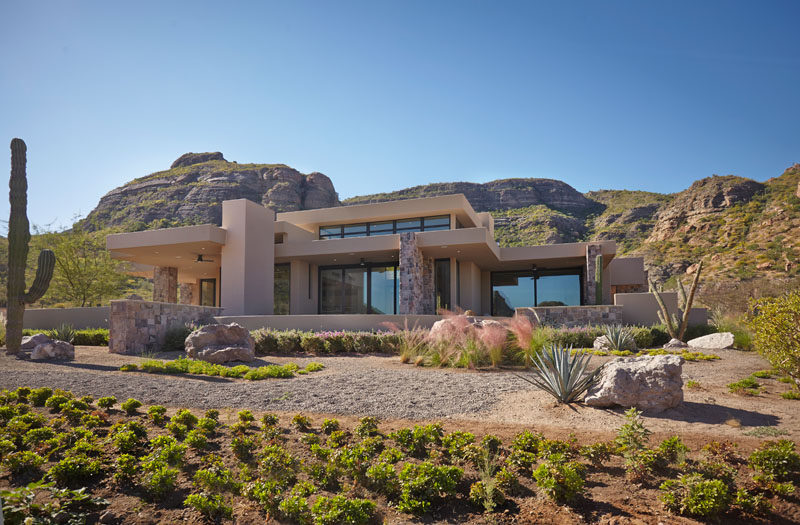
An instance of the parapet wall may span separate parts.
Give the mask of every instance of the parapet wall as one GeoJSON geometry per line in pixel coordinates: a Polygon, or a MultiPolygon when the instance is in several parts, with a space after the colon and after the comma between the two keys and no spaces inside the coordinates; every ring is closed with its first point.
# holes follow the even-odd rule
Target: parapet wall
{"type": "Polygon", "coordinates": [[[221,308],[159,302],[132,300],[111,301],[109,352],[121,354],[138,354],[159,351],[164,343],[166,332],[171,326],[194,322],[207,324],[214,322],[213,318],[221,313],[221,308]]]}
{"type": "Polygon", "coordinates": [[[533,319],[538,319],[543,324],[555,326],[564,326],[568,327],[581,326],[589,324],[624,324],[622,306],[604,305],[596,306],[564,306],[542,307],[525,307],[516,309],[517,314],[526,316],[533,319]]]}

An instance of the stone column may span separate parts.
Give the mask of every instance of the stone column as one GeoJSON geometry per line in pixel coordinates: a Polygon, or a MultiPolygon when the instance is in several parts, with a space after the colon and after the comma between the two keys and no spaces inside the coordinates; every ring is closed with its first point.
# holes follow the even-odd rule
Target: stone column
{"type": "Polygon", "coordinates": [[[153,281],[153,301],[159,302],[178,303],[178,269],[174,267],[155,267],[153,281]]]}
{"type": "Polygon", "coordinates": [[[417,245],[415,233],[401,233],[400,240],[398,278],[399,314],[434,314],[433,269],[433,260],[425,259],[417,245]]]}
{"type": "Polygon", "coordinates": [[[199,297],[195,297],[195,289],[197,285],[190,283],[180,283],[179,287],[180,295],[180,303],[183,304],[193,305],[199,297]]]}
{"type": "Polygon", "coordinates": [[[584,285],[584,305],[596,305],[596,283],[595,278],[596,256],[602,254],[602,246],[598,244],[588,244],[586,248],[586,267],[584,285]]]}

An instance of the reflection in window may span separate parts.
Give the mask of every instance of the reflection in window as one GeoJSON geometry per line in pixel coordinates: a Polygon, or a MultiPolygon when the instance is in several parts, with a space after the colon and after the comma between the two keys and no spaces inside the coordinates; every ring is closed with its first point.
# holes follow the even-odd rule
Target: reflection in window
{"type": "Polygon", "coordinates": [[[536,285],[536,290],[537,306],[575,306],[580,305],[581,277],[578,273],[569,275],[543,275],[538,278],[536,285]]]}
{"type": "Polygon", "coordinates": [[[450,229],[450,216],[439,216],[437,217],[428,217],[424,218],[424,231],[445,230],[450,229]]]}
{"type": "Polygon", "coordinates": [[[369,236],[380,235],[394,234],[394,221],[385,221],[381,222],[369,223],[369,236]]]}
{"type": "Polygon", "coordinates": [[[354,225],[346,225],[343,227],[344,233],[344,237],[361,237],[367,235],[367,224],[356,224],[354,225]]]}
{"type": "Polygon", "coordinates": [[[393,266],[385,267],[373,267],[370,271],[371,286],[370,303],[370,313],[379,314],[394,314],[396,311],[397,298],[396,281],[396,268],[393,266]]]}
{"type": "Polygon", "coordinates": [[[290,264],[276,264],[274,267],[274,314],[279,315],[288,315],[290,312],[290,264]]]}
{"type": "Polygon", "coordinates": [[[319,313],[324,314],[358,314],[377,313],[394,314],[397,310],[397,294],[396,265],[371,265],[320,269],[320,281],[319,313]]]}
{"type": "Polygon", "coordinates": [[[450,259],[435,259],[434,273],[435,305],[437,313],[441,309],[451,309],[450,263],[450,259]]]}
{"type": "Polygon", "coordinates": [[[534,277],[532,272],[497,272],[492,275],[492,314],[498,316],[513,316],[516,308],[533,306],[535,293],[534,288],[534,277]]]}
{"type": "Polygon", "coordinates": [[[414,232],[422,230],[422,223],[421,219],[416,219],[405,219],[396,221],[396,230],[399,234],[399,232],[414,232]]]}
{"type": "Polygon", "coordinates": [[[516,308],[536,306],[576,306],[581,304],[581,268],[562,270],[548,270],[540,271],[535,274],[531,271],[505,272],[493,272],[492,277],[492,309],[493,315],[502,316],[513,316],[516,308]]]}
{"type": "Polygon", "coordinates": [[[343,310],[343,314],[363,314],[367,313],[367,273],[365,268],[350,268],[344,269],[343,310]]]}
{"type": "Polygon", "coordinates": [[[200,306],[216,306],[216,279],[200,279],[200,306]]]}
{"type": "Polygon", "coordinates": [[[451,224],[449,215],[427,217],[421,218],[400,219],[392,221],[382,221],[356,224],[319,226],[319,239],[327,239],[385,235],[408,232],[448,230],[451,224]]]}

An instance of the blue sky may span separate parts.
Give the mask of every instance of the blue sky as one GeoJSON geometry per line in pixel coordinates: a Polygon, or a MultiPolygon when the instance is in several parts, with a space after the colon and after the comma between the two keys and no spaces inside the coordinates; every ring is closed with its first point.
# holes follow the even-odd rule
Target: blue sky
{"type": "MultiPolygon", "coordinates": [[[[97,2],[4,0],[0,22],[0,136],[5,148],[13,136],[27,140],[29,156],[29,215],[36,224],[68,225],[75,214],[86,215],[106,192],[131,179],[165,168],[186,151],[222,151],[229,161],[286,163],[304,172],[321,171],[332,178],[341,198],[439,181],[482,181],[511,177],[559,178],[579,189],[620,188],[675,192],[704,176],[732,173],[765,181],[800,159],[800,45],[797,38],[800,2],[627,1],[519,2],[460,1],[356,2],[97,2]]],[[[1,200],[0,216],[7,216],[8,202],[1,200]]]]}

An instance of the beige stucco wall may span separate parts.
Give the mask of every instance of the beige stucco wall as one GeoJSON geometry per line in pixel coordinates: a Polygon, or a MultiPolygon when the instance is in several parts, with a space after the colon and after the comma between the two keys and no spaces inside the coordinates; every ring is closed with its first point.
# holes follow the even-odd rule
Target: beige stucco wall
{"type": "Polygon", "coordinates": [[[461,302],[460,307],[466,310],[472,310],[479,315],[483,314],[481,294],[481,272],[479,267],[474,263],[467,261],[462,261],[460,264],[461,280],[460,278],[461,294],[461,302]]]}
{"type": "Polygon", "coordinates": [[[25,310],[23,321],[23,328],[30,329],[50,329],[55,328],[64,323],[72,325],[74,329],[95,328],[108,328],[109,324],[110,308],[106,306],[104,307],[63,308],[33,309],[29,308],[25,310]]]}
{"type": "MultiPolygon", "coordinates": [[[[626,324],[647,325],[655,324],[660,322],[658,317],[659,307],[654,295],[650,293],[619,293],[614,295],[614,304],[623,306],[623,319],[626,324]]],[[[692,308],[689,317],[689,325],[707,324],[707,310],[703,308],[692,308]]],[[[661,296],[670,314],[678,312],[678,298],[676,292],[661,292],[661,296]]]]}
{"type": "Polygon", "coordinates": [[[221,304],[226,314],[241,315],[272,314],[273,308],[275,246],[274,242],[274,211],[246,199],[223,201],[222,218],[222,227],[227,233],[226,243],[221,250],[221,297],[221,304]]]}
{"type": "Polygon", "coordinates": [[[643,257],[624,257],[622,258],[614,258],[608,265],[608,274],[607,279],[610,285],[623,285],[646,284],[646,282],[643,257]]]}
{"type": "Polygon", "coordinates": [[[290,263],[290,315],[307,314],[317,314],[317,266],[304,261],[296,260],[290,263]],[[309,270],[310,268],[311,288],[309,291],[309,270]]]}

